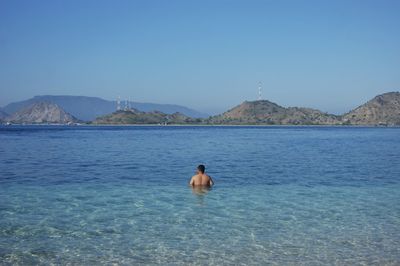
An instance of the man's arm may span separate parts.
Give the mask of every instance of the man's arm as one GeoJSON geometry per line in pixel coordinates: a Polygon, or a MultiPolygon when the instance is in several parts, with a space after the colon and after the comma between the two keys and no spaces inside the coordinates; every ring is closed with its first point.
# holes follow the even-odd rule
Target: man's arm
{"type": "Polygon", "coordinates": [[[194,184],[194,176],[193,176],[190,181],[189,184],[191,186],[195,185],[194,184]]]}
{"type": "Polygon", "coordinates": [[[209,176],[210,181],[210,185],[213,186],[215,184],[213,178],[212,180],[211,176],[209,176]]]}

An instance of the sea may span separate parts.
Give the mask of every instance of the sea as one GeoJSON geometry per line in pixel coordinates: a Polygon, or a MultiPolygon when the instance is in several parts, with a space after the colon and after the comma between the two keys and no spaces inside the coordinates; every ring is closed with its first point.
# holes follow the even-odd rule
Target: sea
{"type": "Polygon", "coordinates": [[[400,265],[400,128],[379,127],[277,126],[0,126],[0,265],[400,265]],[[215,186],[210,189],[193,189],[187,185],[199,164],[205,164],[207,173],[215,180],[215,186]]]}

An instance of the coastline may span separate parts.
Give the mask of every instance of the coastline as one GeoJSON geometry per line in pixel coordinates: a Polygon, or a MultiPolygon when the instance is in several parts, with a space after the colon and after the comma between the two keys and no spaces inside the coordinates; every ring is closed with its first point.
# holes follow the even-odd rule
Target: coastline
{"type": "Polygon", "coordinates": [[[6,128],[9,127],[26,127],[39,126],[37,127],[46,126],[53,127],[57,126],[62,127],[68,127],[72,128],[77,127],[319,127],[326,128],[330,127],[341,128],[400,128],[400,125],[347,125],[349,124],[344,125],[332,124],[333,125],[311,124],[275,124],[271,125],[267,124],[170,124],[166,125],[152,124],[99,124],[83,123],[78,125],[60,124],[50,124],[38,123],[36,124],[14,124],[8,125],[4,124],[0,124],[0,127],[6,128]]]}

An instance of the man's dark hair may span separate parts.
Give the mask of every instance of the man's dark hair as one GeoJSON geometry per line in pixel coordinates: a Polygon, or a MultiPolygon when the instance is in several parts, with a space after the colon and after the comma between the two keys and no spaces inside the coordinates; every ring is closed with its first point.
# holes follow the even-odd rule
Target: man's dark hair
{"type": "Polygon", "coordinates": [[[205,171],[205,166],[201,164],[202,165],[198,165],[197,169],[201,172],[204,173],[205,171]]]}

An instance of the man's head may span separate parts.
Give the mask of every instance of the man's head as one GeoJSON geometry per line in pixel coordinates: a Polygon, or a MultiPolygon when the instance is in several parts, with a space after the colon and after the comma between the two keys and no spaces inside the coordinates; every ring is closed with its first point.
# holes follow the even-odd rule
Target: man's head
{"type": "Polygon", "coordinates": [[[205,166],[201,164],[202,165],[198,165],[197,169],[199,173],[200,173],[204,174],[205,170],[205,166]]]}

